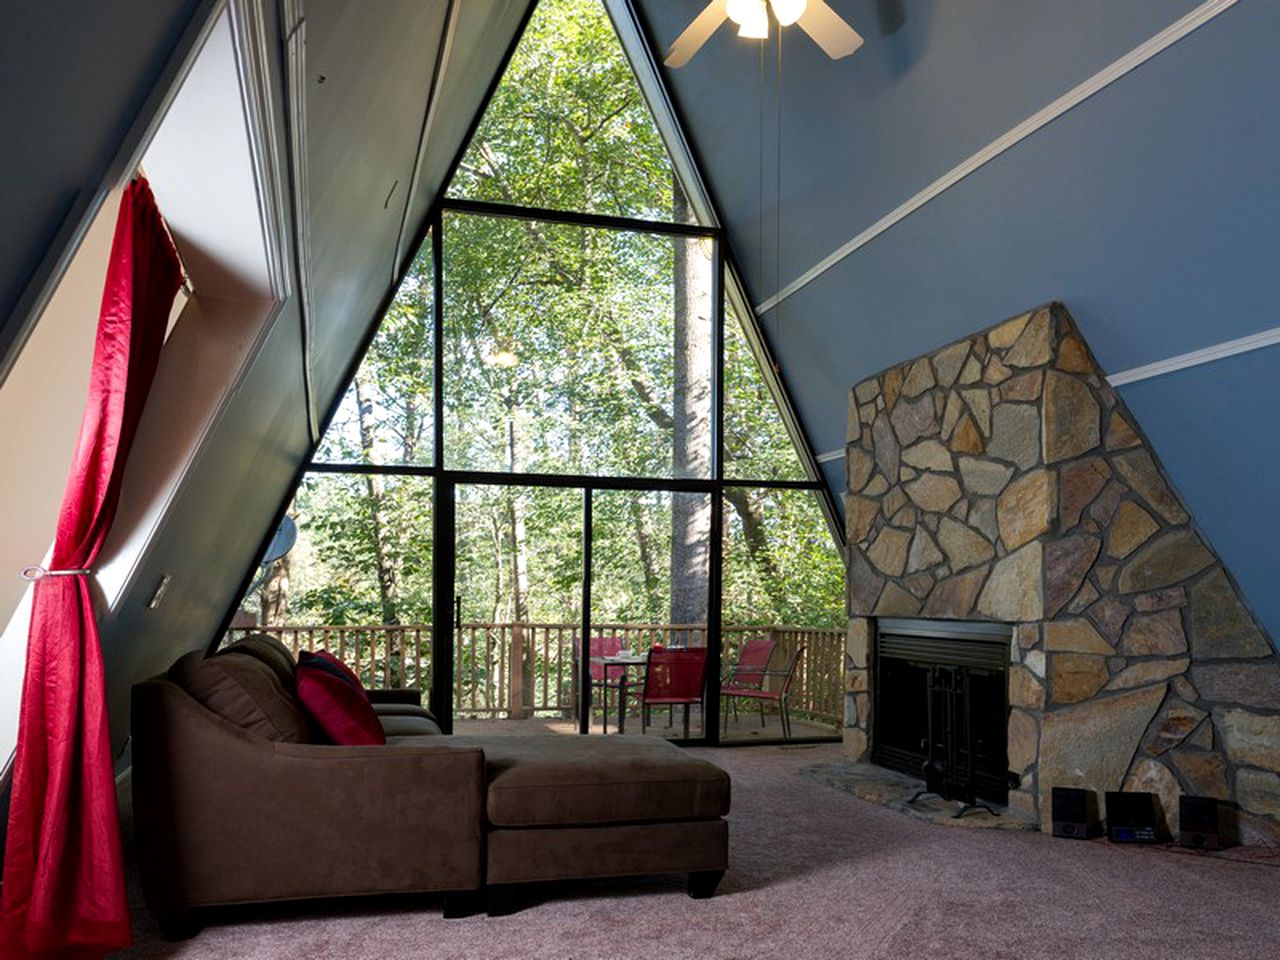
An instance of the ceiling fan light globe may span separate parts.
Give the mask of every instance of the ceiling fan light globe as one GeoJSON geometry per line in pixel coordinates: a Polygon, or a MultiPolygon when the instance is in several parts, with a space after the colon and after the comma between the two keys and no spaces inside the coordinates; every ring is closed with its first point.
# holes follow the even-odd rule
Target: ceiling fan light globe
{"type": "Polygon", "coordinates": [[[728,18],[740,26],[755,14],[755,9],[758,0],[728,0],[726,11],[728,18]]]}
{"type": "Polygon", "coordinates": [[[738,34],[741,38],[752,39],[767,39],[769,34],[769,18],[766,0],[753,0],[752,10],[741,23],[738,34]]]}
{"type": "Polygon", "coordinates": [[[780,26],[788,26],[795,23],[804,13],[809,0],[770,0],[774,15],[780,26]]]}

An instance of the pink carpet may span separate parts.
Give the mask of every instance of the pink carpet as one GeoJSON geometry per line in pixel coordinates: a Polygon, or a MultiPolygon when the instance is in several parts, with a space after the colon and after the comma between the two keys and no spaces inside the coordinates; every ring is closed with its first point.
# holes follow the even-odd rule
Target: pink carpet
{"type": "Polygon", "coordinates": [[[1280,955],[1280,862],[1240,863],[1167,851],[1058,840],[1036,833],[950,829],[920,822],[799,776],[800,767],[840,758],[838,746],[699,751],[732,773],[731,868],[714,900],[694,902],[684,894],[683,878],[597,882],[558,889],[512,917],[444,921],[438,900],[341,902],[222,916],[191,941],[171,945],[160,938],[133,882],[137,947],[112,956],[206,958],[610,958],[614,957],[697,958],[973,958],[977,960],[1264,959],[1280,955]]]}

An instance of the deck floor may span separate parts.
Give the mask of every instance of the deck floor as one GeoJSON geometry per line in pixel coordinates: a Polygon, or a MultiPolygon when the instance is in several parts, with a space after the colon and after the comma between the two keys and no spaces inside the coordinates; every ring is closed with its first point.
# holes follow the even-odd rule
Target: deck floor
{"type": "MultiPolygon", "coordinates": [[[[571,735],[578,732],[577,722],[573,718],[536,717],[516,720],[500,719],[456,719],[453,731],[458,734],[481,735],[532,735],[548,733],[571,735]]],[[[777,714],[766,714],[763,728],[758,712],[743,712],[736,721],[730,714],[725,740],[762,742],[783,740],[782,731],[777,714]]],[[[679,739],[683,733],[682,713],[678,708],[670,727],[666,711],[655,711],[647,733],[670,739],[679,739]]],[[[840,733],[835,727],[791,717],[792,737],[798,739],[835,736],[840,733]]],[[[695,710],[691,718],[690,737],[700,737],[702,732],[700,711],[695,710]]],[[[640,716],[628,715],[626,726],[627,734],[640,734],[640,716]]],[[[601,719],[598,714],[592,717],[591,733],[603,733],[601,719]]],[[[610,714],[608,734],[617,734],[617,716],[610,714]]]]}

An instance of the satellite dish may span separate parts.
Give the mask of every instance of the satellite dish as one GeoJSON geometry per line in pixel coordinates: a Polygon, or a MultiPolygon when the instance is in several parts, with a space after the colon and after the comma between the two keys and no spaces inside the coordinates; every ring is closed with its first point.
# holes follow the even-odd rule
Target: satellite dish
{"type": "Polygon", "coordinates": [[[290,516],[284,516],[271,542],[261,560],[260,565],[265,567],[284,557],[295,545],[297,537],[297,526],[290,516]]]}

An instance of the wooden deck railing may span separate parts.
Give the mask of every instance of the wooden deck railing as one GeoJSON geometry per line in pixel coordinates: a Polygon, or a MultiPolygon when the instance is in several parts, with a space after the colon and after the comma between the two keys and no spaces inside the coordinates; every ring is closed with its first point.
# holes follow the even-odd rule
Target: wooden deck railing
{"type": "MultiPolygon", "coordinates": [[[[576,699],[575,665],[581,625],[561,623],[463,623],[455,631],[454,709],[458,716],[500,718],[525,717],[541,714],[574,715],[576,699]]],[[[255,633],[267,633],[280,639],[292,652],[326,650],[350,665],[368,687],[410,687],[427,690],[431,683],[432,627],[428,625],[397,626],[276,626],[231,629],[224,643],[255,633]]],[[[784,663],[800,643],[807,647],[790,693],[791,712],[837,726],[843,721],[844,632],[837,630],[770,625],[725,627],[722,631],[724,665],[735,664],[741,645],[752,637],[773,636],[780,648],[774,664],[784,663]]],[[[656,643],[668,646],[704,646],[707,639],[703,625],[602,623],[595,625],[593,636],[621,636],[624,650],[641,655],[656,643]]]]}

